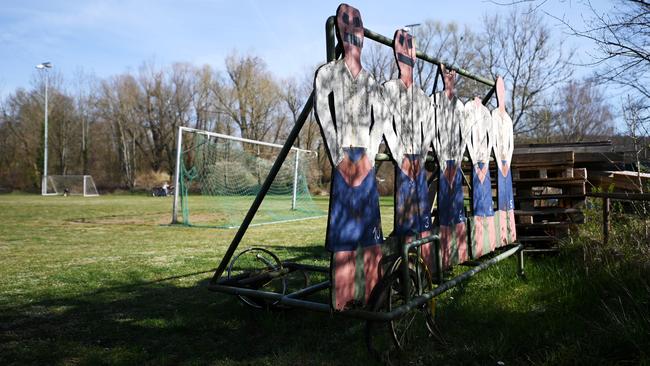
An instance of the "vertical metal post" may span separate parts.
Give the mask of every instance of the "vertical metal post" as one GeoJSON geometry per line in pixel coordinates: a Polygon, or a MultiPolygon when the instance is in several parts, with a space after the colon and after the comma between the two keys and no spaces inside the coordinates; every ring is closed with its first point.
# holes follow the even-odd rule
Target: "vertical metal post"
{"type": "Polygon", "coordinates": [[[296,150],[295,162],[294,173],[293,192],[292,195],[292,204],[291,208],[292,210],[296,210],[297,189],[298,189],[298,178],[299,158],[300,150],[296,150]]]}
{"type": "Polygon", "coordinates": [[[83,188],[83,192],[82,193],[85,198],[86,195],[86,191],[87,193],[86,187],[87,189],[86,182],[86,176],[85,174],[82,178],[83,183],[82,184],[83,188]]]}
{"type": "Polygon", "coordinates": [[[607,245],[609,240],[610,224],[610,198],[608,197],[604,197],[603,200],[603,245],[607,245]]]}
{"type": "Polygon", "coordinates": [[[409,301],[407,300],[410,299],[410,284],[409,255],[409,247],[405,243],[404,238],[400,238],[399,242],[401,246],[402,250],[401,257],[402,255],[402,261],[400,266],[402,273],[402,290],[405,301],[409,301]]]}
{"type": "Polygon", "coordinates": [[[330,16],[326,22],[326,33],[325,31],[326,39],[326,55],[328,62],[336,59],[336,37],[335,20],[336,20],[335,16],[330,16]]]}
{"type": "Polygon", "coordinates": [[[518,268],[518,274],[519,276],[523,276],[525,275],[524,266],[524,253],[523,246],[518,252],[517,260],[518,268]]]}
{"type": "Polygon", "coordinates": [[[45,71],[45,95],[44,128],[44,161],[43,166],[42,189],[42,195],[47,195],[47,187],[48,165],[48,94],[49,74],[46,68],[45,71]]]}
{"type": "Polygon", "coordinates": [[[434,242],[435,246],[436,264],[437,270],[437,274],[436,272],[437,279],[437,283],[438,285],[442,284],[444,280],[443,275],[443,267],[441,251],[441,247],[440,240],[437,240],[434,242]]]}
{"type": "Polygon", "coordinates": [[[176,163],[174,183],[174,196],[172,212],[172,224],[178,224],[177,213],[177,209],[179,197],[179,192],[180,188],[179,184],[180,180],[181,159],[182,143],[182,135],[183,127],[179,125],[177,140],[176,163]]]}

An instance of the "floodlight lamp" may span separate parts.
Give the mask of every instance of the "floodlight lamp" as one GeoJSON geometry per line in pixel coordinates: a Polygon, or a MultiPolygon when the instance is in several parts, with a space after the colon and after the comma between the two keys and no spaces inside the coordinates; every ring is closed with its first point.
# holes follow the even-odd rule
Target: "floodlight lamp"
{"type": "Polygon", "coordinates": [[[52,68],[52,66],[51,62],[44,62],[35,66],[37,67],[35,68],[41,69],[52,68]]]}

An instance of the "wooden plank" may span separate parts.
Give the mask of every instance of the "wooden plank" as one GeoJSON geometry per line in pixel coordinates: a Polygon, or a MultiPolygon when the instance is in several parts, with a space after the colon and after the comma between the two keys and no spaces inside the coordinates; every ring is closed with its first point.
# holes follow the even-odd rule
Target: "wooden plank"
{"type": "Polygon", "coordinates": [[[529,216],[523,216],[523,215],[518,217],[519,222],[524,225],[527,224],[532,224],[533,222],[533,216],[527,215],[529,216]]]}
{"type": "Polygon", "coordinates": [[[586,196],[583,194],[545,194],[543,195],[522,196],[518,195],[514,197],[515,201],[526,201],[543,200],[562,199],[567,200],[572,199],[570,200],[579,199],[585,199],[586,196]]]}
{"type": "Polygon", "coordinates": [[[529,148],[525,147],[519,148],[515,148],[514,154],[532,154],[537,153],[541,154],[548,153],[565,152],[570,151],[574,153],[609,153],[614,152],[613,146],[580,146],[570,147],[572,146],[564,147],[537,147],[529,148]]]}
{"type": "Polygon", "coordinates": [[[529,210],[514,210],[515,215],[520,216],[535,216],[544,215],[565,214],[578,214],[582,213],[582,210],[574,208],[551,208],[545,209],[539,208],[541,209],[529,210]]]}
{"type": "Polygon", "coordinates": [[[576,165],[588,163],[602,163],[611,166],[611,164],[623,162],[625,161],[625,157],[623,153],[613,152],[587,153],[575,153],[575,159],[574,161],[576,165]]]}
{"type": "Polygon", "coordinates": [[[585,195],[591,197],[608,198],[618,200],[641,201],[650,201],[650,194],[629,193],[621,192],[600,193],[598,192],[590,192],[585,195]]]}
{"type": "Polygon", "coordinates": [[[557,237],[547,236],[543,236],[539,235],[541,236],[518,236],[517,240],[521,242],[553,242],[557,241],[557,237]]]}
{"type": "Polygon", "coordinates": [[[574,225],[580,224],[583,222],[562,221],[560,222],[545,222],[525,224],[516,224],[517,228],[528,229],[528,228],[533,229],[548,229],[552,228],[561,227],[565,228],[574,225]]]}
{"type": "Polygon", "coordinates": [[[555,178],[529,178],[519,179],[514,182],[517,183],[539,183],[540,186],[549,185],[545,183],[569,182],[585,182],[586,178],[574,177],[557,177],[555,178]]]}
{"type": "Polygon", "coordinates": [[[573,177],[578,178],[582,178],[586,179],[587,177],[587,169],[585,168],[574,168],[573,171],[573,177]]]}
{"type": "Polygon", "coordinates": [[[553,153],[533,153],[517,154],[516,149],[511,162],[513,168],[532,167],[536,167],[560,165],[574,165],[574,151],[569,151],[553,153]]]}
{"type": "Polygon", "coordinates": [[[518,144],[516,144],[516,148],[531,148],[554,147],[559,148],[559,147],[594,146],[612,146],[612,140],[602,140],[600,141],[578,142],[564,142],[542,143],[518,144]]]}
{"type": "Polygon", "coordinates": [[[513,181],[517,187],[528,187],[532,186],[545,187],[550,187],[561,188],[567,186],[584,186],[586,182],[586,178],[576,178],[560,177],[558,178],[553,178],[541,179],[537,178],[519,179],[513,181]]]}

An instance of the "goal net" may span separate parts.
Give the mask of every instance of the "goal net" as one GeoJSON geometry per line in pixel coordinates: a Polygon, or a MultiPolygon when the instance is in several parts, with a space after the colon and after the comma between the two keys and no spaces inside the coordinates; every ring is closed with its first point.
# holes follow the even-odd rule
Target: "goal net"
{"type": "MultiPolygon", "coordinates": [[[[180,223],[190,226],[201,226],[231,228],[239,227],[266,178],[281,149],[280,145],[273,144],[191,129],[182,127],[180,131],[179,147],[180,157],[176,172],[177,182],[173,223],[180,223]]],[[[311,195],[309,187],[315,184],[318,170],[317,165],[316,154],[310,151],[293,148],[275,179],[252,224],[257,225],[309,219],[326,215],[327,201],[317,204],[311,195]]]]}
{"type": "Polygon", "coordinates": [[[92,176],[88,175],[48,175],[46,181],[46,195],[82,195],[86,197],[97,196],[99,195],[92,176]]]}

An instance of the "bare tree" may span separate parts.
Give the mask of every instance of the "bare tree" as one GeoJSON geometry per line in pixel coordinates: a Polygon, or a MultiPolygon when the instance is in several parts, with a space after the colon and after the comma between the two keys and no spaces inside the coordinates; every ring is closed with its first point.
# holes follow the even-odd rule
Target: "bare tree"
{"type": "Polygon", "coordinates": [[[137,82],[132,75],[121,75],[102,82],[98,104],[98,114],[102,121],[111,126],[113,145],[118,157],[119,168],[123,182],[130,190],[136,187],[137,168],[136,143],[141,137],[137,123],[139,116],[139,105],[141,97],[137,82]]]}
{"type": "Polygon", "coordinates": [[[645,121],[650,120],[650,2],[643,0],[616,0],[614,7],[601,15],[590,2],[585,3],[592,16],[586,20],[586,29],[579,29],[561,19],[575,36],[592,41],[596,44],[597,48],[595,52],[591,54],[593,61],[589,66],[597,66],[596,77],[603,81],[623,87],[628,94],[628,98],[636,99],[633,103],[638,107],[638,117],[645,121]]]}
{"type": "Polygon", "coordinates": [[[552,127],[553,135],[558,139],[566,142],[596,140],[612,135],[614,131],[614,123],[612,109],[603,92],[593,79],[579,81],[571,81],[558,90],[555,100],[552,127]]]}
{"type": "Polygon", "coordinates": [[[215,103],[217,110],[233,122],[239,129],[242,137],[258,140],[276,140],[280,137],[277,133],[270,137],[268,132],[275,128],[281,130],[282,126],[274,126],[274,122],[281,123],[286,122],[279,116],[280,96],[280,90],[271,73],[267,70],[266,65],[260,58],[252,56],[245,56],[241,57],[236,54],[232,54],[226,58],[226,77],[214,83],[215,103]]]}
{"type": "Polygon", "coordinates": [[[566,80],[572,72],[570,61],[573,56],[573,50],[568,51],[563,40],[553,40],[549,29],[539,13],[530,9],[523,11],[515,7],[508,15],[485,16],[483,31],[477,39],[476,45],[479,69],[489,70],[493,79],[498,75],[504,77],[509,91],[508,109],[511,115],[515,132],[519,134],[531,133],[539,127],[536,120],[530,117],[537,108],[543,107],[544,93],[566,80]]]}
{"type": "MultiPolygon", "coordinates": [[[[453,22],[445,24],[437,21],[430,20],[426,20],[423,24],[414,28],[413,32],[416,39],[416,46],[418,50],[435,57],[448,64],[461,67],[467,69],[475,69],[477,53],[474,49],[474,43],[477,36],[467,27],[462,27],[453,22]]],[[[415,83],[421,87],[425,92],[432,92],[437,72],[437,66],[431,64],[418,59],[415,66],[414,75],[415,83]]],[[[456,86],[460,95],[470,94],[467,88],[467,83],[461,78],[456,86]]],[[[441,87],[442,83],[438,82],[437,86],[441,87]]]]}
{"type": "Polygon", "coordinates": [[[392,49],[382,44],[373,42],[365,47],[364,54],[362,59],[364,68],[378,81],[381,82],[397,77],[397,69],[394,55],[392,49]]]}

